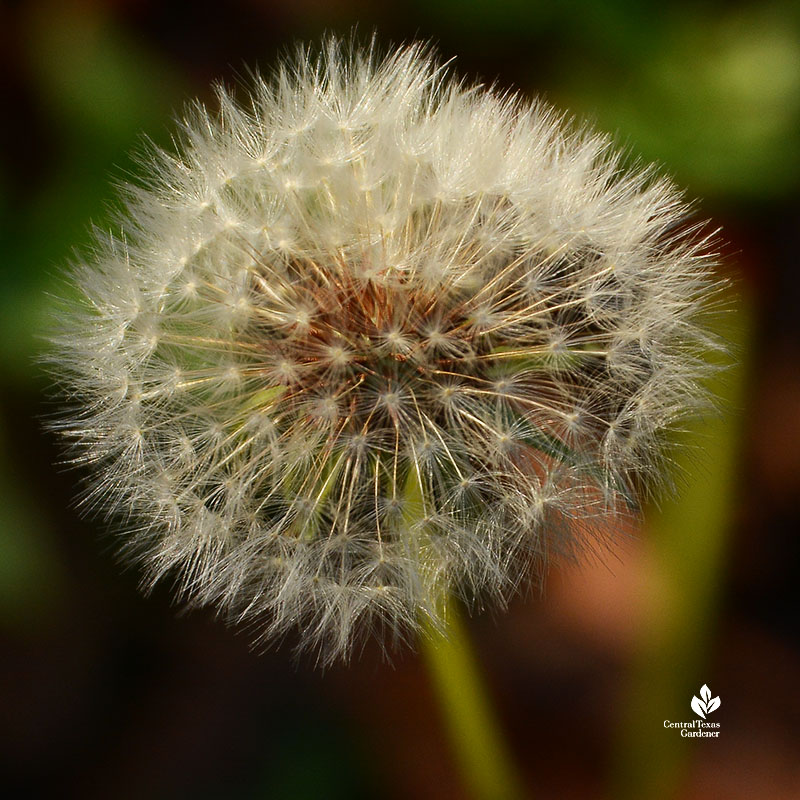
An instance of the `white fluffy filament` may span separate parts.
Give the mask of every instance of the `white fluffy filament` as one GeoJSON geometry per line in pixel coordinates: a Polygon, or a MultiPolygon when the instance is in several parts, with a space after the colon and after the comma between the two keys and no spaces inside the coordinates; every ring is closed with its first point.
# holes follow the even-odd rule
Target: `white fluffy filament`
{"type": "Polygon", "coordinates": [[[442,594],[452,590],[471,603],[506,597],[550,553],[576,553],[591,539],[592,519],[623,510],[663,472],[663,435],[704,402],[702,352],[711,345],[698,320],[713,284],[706,241],[682,226],[688,210],[671,183],[647,170],[625,170],[605,137],[565,122],[545,106],[456,81],[419,45],[398,50],[382,60],[331,39],[318,59],[302,53],[267,82],[259,79],[246,106],[220,88],[218,113],[198,105],[185,122],[178,153],[153,152],[146,186],[130,187],[120,235],[98,234],[95,253],[74,271],[81,300],[68,303],[52,360],[73,403],[58,423],[95,476],[87,500],[121,519],[125,552],[142,561],[150,584],[172,572],[185,599],[255,621],[264,640],[299,624],[304,645],[317,645],[326,661],[349,652],[356,636],[378,622],[399,636],[416,627],[421,613],[436,616],[442,594]]]}

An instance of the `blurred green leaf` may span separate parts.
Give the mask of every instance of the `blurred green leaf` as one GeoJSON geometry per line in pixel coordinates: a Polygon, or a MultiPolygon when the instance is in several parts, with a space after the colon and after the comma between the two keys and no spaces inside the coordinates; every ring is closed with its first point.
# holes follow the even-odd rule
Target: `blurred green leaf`
{"type": "Polygon", "coordinates": [[[144,130],[162,140],[168,127],[170,111],[180,97],[177,78],[151,54],[113,26],[101,8],[46,4],[32,7],[22,44],[43,116],[52,135],[51,145],[42,158],[47,170],[25,204],[9,202],[1,223],[3,292],[0,296],[0,360],[4,365],[7,379],[22,383],[30,379],[32,357],[43,346],[39,335],[45,329],[50,307],[48,288],[60,292],[56,283],[74,249],[90,243],[89,220],[102,221],[107,215],[104,205],[113,194],[108,177],[135,169],[128,153],[144,130]]]}
{"type": "Polygon", "coordinates": [[[581,63],[571,64],[557,93],[559,102],[589,114],[601,127],[622,135],[645,160],[658,160],[696,193],[727,199],[748,199],[779,195],[793,189],[800,177],[800,42],[789,18],[771,6],[756,6],[711,14],[686,11],[672,18],[662,38],[651,41],[652,49],[611,68],[594,70],[581,63]]]}
{"type": "Polygon", "coordinates": [[[24,486],[9,457],[9,453],[0,430],[0,621],[4,627],[28,626],[32,620],[51,607],[57,597],[63,578],[53,545],[52,531],[49,522],[39,511],[34,493],[37,487],[24,486]]]}
{"type": "Polygon", "coordinates": [[[676,797],[689,765],[694,742],[663,726],[663,720],[684,721],[691,720],[690,701],[701,685],[714,679],[707,673],[709,657],[713,651],[718,607],[724,583],[729,529],[736,505],[738,466],[754,320],[749,297],[734,298],[726,325],[719,319],[717,333],[724,335],[740,361],[716,376],[710,388],[725,412],[691,424],[679,438],[682,450],[674,457],[684,484],[677,497],[648,518],[646,592],[641,600],[642,618],[620,720],[618,746],[614,767],[614,798],[669,800],[676,797]]]}

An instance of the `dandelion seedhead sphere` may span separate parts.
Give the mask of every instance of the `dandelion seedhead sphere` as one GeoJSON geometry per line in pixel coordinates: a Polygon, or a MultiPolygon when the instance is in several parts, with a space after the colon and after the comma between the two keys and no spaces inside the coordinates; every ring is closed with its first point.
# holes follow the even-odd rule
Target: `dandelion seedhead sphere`
{"type": "Polygon", "coordinates": [[[299,625],[302,644],[318,646],[325,661],[348,653],[360,634],[376,626],[401,637],[426,617],[436,623],[449,593],[474,604],[503,598],[541,569],[549,553],[578,553],[592,537],[592,519],[623,512],[662,472],[664,433],[699,406],[707,336],[698,321],[713,283],[705,242],[686,230],[687,208],[671,183],[647,170],[624,169],[607,138],[564,121],[545,106],[455,80],[419,45],[400,49],[385,57],[331,40],[318,58],[302,53],[256,87],[244,104],[220,89],[218,112],[196,106],[184,123],[177,152],[150,152],[147,184],[128,188],[119,233],[98,234],[94,253],[74,270],[78,297],[67,302],[53,361],[72,402],[59,423],[93,476],[87,501],[114,516],[124,552],[143,564],[148,584],[172,574],[185,601],[254,622],[263,641],[299,625]]]}

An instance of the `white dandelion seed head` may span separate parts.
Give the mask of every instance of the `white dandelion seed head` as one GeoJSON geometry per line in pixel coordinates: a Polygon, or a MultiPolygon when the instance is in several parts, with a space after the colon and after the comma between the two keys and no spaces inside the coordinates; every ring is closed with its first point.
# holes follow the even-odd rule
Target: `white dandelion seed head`
{"type": "Polygon", "coordinates": [[[438,620],[441,596],[450,591],[472,603],[507,597],[548,555],[580,551],[594,516],[617,512],[660,474],[663,436],[702,403],[703,352],[710,344],[698,320],[713,285],[706,242],[684,228],[688,209],[671,183],[647,170],[625,170],[606,137],[566,122],[543,104],[465,84],[450,77],[423,46],[401,48],[384,58],[330,40],[318,58],[302,53],[267,81],[259,79],[245,104],[220,88],[216,114],[198,105],[184,122],[178,153],[153,152],[147,185],[129,188],[119,234],[98,234],[94,254],[74,270],[80,301],[69,302],[51,359],[72,402],[58,424],[94,475],[87,500],[121,519],[123,550],[143,563],[149,584],[173,574],[187,603],[216,606],[235,619],[253,620],[263,641],[299,625],[303,644],[319,646],[324,660],[347,654],[358,636],[377,624],[400,636],[415,629],[422,614],[438,620]]]}

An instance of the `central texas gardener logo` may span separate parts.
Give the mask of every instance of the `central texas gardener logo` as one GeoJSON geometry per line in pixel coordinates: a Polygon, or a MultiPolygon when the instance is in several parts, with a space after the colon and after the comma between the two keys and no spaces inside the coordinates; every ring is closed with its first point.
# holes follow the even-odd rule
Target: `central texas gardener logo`
{"type": "Polygon", "coordinates": [[[673,722],[669,720],[664,720],[664,729],[678,729],[682,738],[720,738],[720,723],[706,721],[706,716],[720,707],[721,701],[719,697],[712,698],[711,693],[707,685],[703,685],[700,690],[700,697],[694,696],[691,702],[691,708],[700,719],[696,719],[686,722],[673,722]]]}
{"type": "Polygon", "coordinates": [[[692,710],[702,719],[706,719],[707,714],[711,713],[720,707],[721,702],[719,696],[712,699],[711,693],[707,685],[702,685],[700,692],[700,698],[693,696],[691,703],[692,710]]]}

